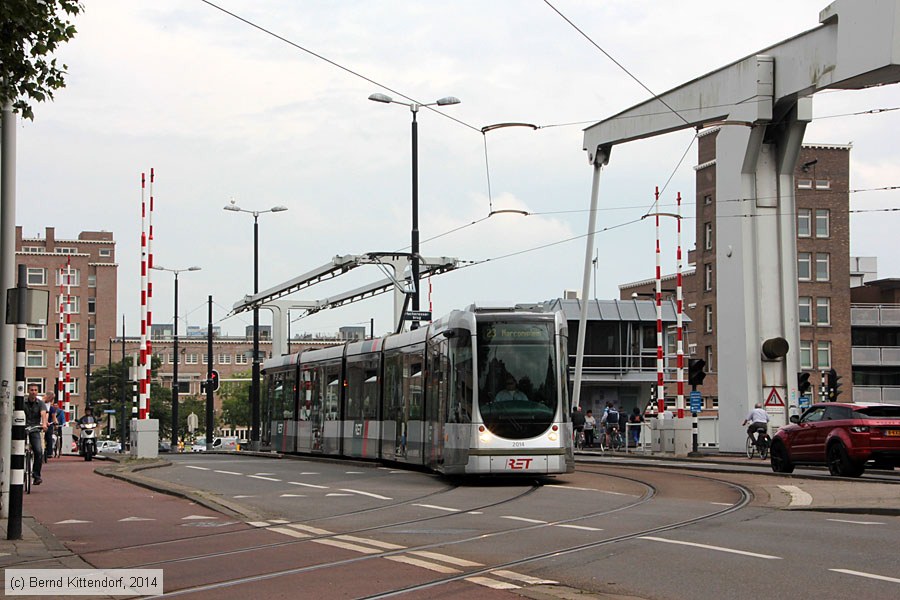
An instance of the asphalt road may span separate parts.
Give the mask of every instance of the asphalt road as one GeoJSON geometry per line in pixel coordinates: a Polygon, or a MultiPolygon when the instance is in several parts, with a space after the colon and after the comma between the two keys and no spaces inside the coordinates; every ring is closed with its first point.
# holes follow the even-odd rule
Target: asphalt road
{"type": "MultiPolygon", "coordinates": [[[[830,482],[812,484],[768,473],[716,473],[635,466],[624,463],[580,463],[574,474],[543,480],[448,480],[430,474],[345,463],[223,455],[171,455],[172,466],[142,471],[140,475],[170,487],[203,490],[203,497],[233,508],[228,514],[93,473],[92,465],[76,460],[50,462],[45,483],[28,499],[27,508],[50,532],[92,566],[162,568],[165,574],[165,597],[226,598],[512,598],[625,597],[659,599],[794,597],[825,599],[847,597],[896,597],[900,591],[900,579],[893,544],[900,534],[900,516],[788,510],[804,494],[825,494],[830,482]]],[[[896,486],[849,481],[854,490],[897,490],[896,486]]]]}

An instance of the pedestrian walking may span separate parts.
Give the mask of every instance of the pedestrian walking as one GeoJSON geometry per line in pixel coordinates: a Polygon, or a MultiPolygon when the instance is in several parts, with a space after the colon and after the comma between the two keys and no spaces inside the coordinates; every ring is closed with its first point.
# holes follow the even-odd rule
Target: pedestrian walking
{"type": "Polygon", "coordinates": [[[596,424],[596,419],[593,415],[591,410],[587,410],[585,417],[584,431],[585,437],[585,443],[586,447],[593,447],[594,444],[596,424]]]}

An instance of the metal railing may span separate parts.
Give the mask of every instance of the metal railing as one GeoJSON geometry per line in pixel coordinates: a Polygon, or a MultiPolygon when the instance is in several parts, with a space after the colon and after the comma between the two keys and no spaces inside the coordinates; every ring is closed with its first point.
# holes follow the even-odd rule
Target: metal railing
{"type": "Polygon", "coordinates": [[[851,325],[856,326],[900,326],[900,305],[896,304],[851,304],[851,325]]]}

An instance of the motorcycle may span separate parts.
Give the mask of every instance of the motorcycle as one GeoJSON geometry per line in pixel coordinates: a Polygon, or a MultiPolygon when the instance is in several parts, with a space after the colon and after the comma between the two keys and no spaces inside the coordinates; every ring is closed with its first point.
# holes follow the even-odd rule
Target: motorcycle
{"type": "Polygon", "coordinates": [[[85,461],[91,461],[93,456],[97,454],[97,441],[95,429],[98,423],[83,423],[80,425],[79,452],[80,455],[84,456],[85,461]]]}

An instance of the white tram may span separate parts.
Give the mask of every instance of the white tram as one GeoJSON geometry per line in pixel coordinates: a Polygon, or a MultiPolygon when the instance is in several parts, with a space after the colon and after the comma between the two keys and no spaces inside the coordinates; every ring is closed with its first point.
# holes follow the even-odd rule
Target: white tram
{"type": "Polygon", "coordinates": [[[444,474],[560,474],[574,471],[571,425],[568,406],[566,322],[562,313],[544,313],[511,308],[472,307],[454,312],[426,327],[404,333],[271,359],[264,364],[263,441],[277,451],[370,459],[427,467],[444,474]]]}

